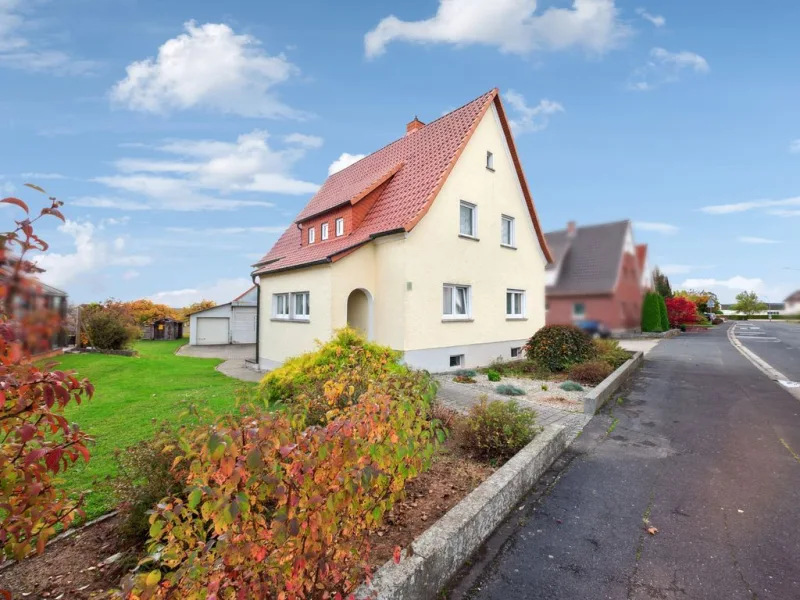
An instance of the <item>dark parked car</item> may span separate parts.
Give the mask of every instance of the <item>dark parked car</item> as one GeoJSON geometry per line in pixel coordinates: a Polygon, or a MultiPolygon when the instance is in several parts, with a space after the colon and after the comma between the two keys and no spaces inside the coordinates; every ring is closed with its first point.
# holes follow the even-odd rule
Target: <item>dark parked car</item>
{"type": "Polygon", "coordinates": [[[575,325],[585,332],[591,337],[596,338],[610,338],[611,332],[602,322],[595,320],[581,320],[575,322],[575,325]]]}

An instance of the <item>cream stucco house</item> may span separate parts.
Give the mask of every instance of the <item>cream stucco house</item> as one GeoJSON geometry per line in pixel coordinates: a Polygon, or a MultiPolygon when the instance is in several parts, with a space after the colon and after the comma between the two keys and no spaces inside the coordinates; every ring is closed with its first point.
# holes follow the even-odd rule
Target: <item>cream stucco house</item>
{"type": "Polygon", "coordinates": [[[404,352],[406,363],[433,371],[486,364],[496,357],[512,358],[545,320],[545,266],[551,260],[497,89],[426,125],[416,119],[407,125],[407,135],[330,177],[269,252],[254,266],[253,276],[259,291],[257,363],[261,369],[272,369],[289,357],[315,348],[315,340],[328,340],[335,330],[349,324],[363,331],[371,339],[404,352]]]}

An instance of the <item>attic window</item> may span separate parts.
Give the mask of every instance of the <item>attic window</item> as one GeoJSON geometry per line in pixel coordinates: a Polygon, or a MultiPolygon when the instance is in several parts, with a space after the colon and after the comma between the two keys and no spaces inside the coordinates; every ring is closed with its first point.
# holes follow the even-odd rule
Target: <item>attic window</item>
{"type": "Polygon", "coordinates": [[[308,229],[308,243],[312,245],[315,241],[315,229],[316,228],[312,227],[308,229]]]}
{"type": "Polygon", "coordinates": [[[491,171],[494,171],[493,153],[489,151],[487,151],[486,156],[486,168],[491,171]]]}
{"type": "Polygon", "coordinates": [[[329,224],[326,222],[321,225],[321,240],[323,241],[328,239],[329,231],[329,224]]]}
{"type": "Polygon", "coordinates": [[[335,234],[338,238],[338,236],[342,236],[344,233],[344,218],[338,218],[335,222],[335,234]]]}

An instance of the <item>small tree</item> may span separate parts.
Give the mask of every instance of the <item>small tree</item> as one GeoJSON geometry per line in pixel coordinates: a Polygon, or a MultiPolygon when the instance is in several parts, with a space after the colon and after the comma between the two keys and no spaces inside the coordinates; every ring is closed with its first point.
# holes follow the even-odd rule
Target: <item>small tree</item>
{"type": "Polygon", "coordinates": [[[661,326],[663,331],[666,331],[670,329],[670,324],[666,304],[666,300],[663,296],[659,295],[659,306],[661,321],[661,326]]]}
{"type": "Polygon", "coordinates": [[[94,347],[103,350],[120,350],[128,347],[140,336],[141,332],[134,322],[133,318],[124,304],[109,300],[98,309],[90,310],[84,320],[84,328],[89,344],[94,347]]]}
{"type": "Polygon", "coordinates": [[[699,318],[696,305],[685,297],[677,296],[666,300],[666,307],[670,325],[673,327],[679,327],[685,324],[692,324],[698,322],[699,318]]]}
{"type": "MultiPolygon", "coordinates": [[[[35,342],[48,338],[59,325],[56,315],[48,312],[29,301],[40,297],[35,273],[42,271],[28,258],[31,251],[47,251],[48,245],[34,233],[34,224],[45,215],[65,220],[60,210],[62,203],[54,198],[32,219],[27,204],[16,198],[4,198],[0,202],[16,206],[25,212],[25,218],[17,221],[14,229],[0,235],[0,483],[0,547],[5,556],[23,559],[33,551],[42,552],[49,538],[55,535],[57,526],[70,524],[80,504],[73,502],[55,485],[54,475],[66,469],[82,456],[88,463],[87,435],[76,425],[69,423],[63,415],[64,408],[72,402],[80,403],[81,399],[92,395],[94,389],[87,380],[78,381],[72,374],[54,370],[52,365],[39,366],[31,360],[31,348],[37,348],[35,342]]],[[[26,184],[33,189],[45,193],[40,187],[26,184]]]]}
{"type": "Polygon", "coordinates": [[[653,272],[654,291],[666,299],[673,295],[668,277],[657,267],[656,267],[653,272]]]}
{"type": "Polygon", "coordinates": [[[749,317],[756,313],[761,312],[767,309],[767,304],[760,300],[760,299],[755,291],[743,291],[736,295],[736,302],[733,306],[732,309],[737,312],[745,315],[749,317]]]}
{"type": "Polygon", "coordinates": [[[665,330],[662,324],[661,310],[660,305],[662,301],[660,294],[653,292],[648,292],[645,296],[642,308],[642,317],[641,328],[643,332],[661,332],[665,330]]]}

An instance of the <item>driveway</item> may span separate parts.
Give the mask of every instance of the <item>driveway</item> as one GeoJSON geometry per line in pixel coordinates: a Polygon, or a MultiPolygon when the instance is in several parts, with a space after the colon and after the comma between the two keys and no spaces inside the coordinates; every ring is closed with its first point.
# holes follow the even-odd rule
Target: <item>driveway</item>
{"type": "Polygon", "coordinates": [[[800,537],[795,526],[800,520],[800,405],[794,397],[765,376],[729,343],[725,326],[710,331],[671,339],[655,347],[622,395],[624,403],[608,405],[605,413],[595,417],[561,460],[560,470],[550,475],[551,484],[533,492],[476,556],[471,566],[451,588],[450,598],[513,600],[546,600],[655,599],[786,600],[800,597],[800,537]]]}
{"type": "Polygon", "coordinates": [[[193,345],[185,344],[179,348],[177,355],[199,358],[218,358],[226,361],[217,366],[218,371],[230,377],[244,381],[253,382],[259,382],[264,374],[248,368],[245,364],[245,359],[255,359],[255,344],[207,345],[193,345]]]}

